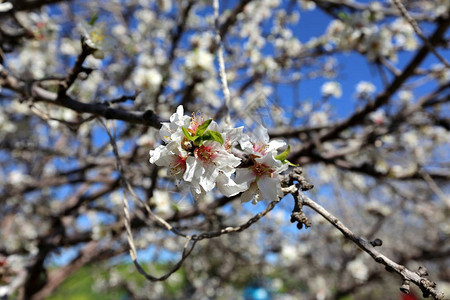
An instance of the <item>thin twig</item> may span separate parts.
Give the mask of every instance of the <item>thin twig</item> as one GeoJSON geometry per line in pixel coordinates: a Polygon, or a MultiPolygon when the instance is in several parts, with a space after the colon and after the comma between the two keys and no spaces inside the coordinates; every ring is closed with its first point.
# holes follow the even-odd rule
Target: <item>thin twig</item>
{"type": "Polygon", "coordinates": [[[241,225],[234,227],[227,227],[223,229],[217,231],[198,234],[192,236],[192,239],[197,241],[199,240],[208,239],[221,236],[222,235],[234,232],[240,232],[248,228],[253,224],[257,222],[263,217],[269,213],[279,202],[280,201],[272,201],[267,205],[266,209],[248,220],[247,222],[241,225]]]}
{"type": "Polygon", "coordinates": [[[166,279],[179,269],[184,261],[190,254],[195,247],[196,241],[192,241],[190,248],[189,245],[191,241],[190,237],[182,234],[163,219],[154,213],[148,205],[138,197],[131,185],[125,176],[124,167],[120,158],[116,142],[109,129],[102,119],[98,118],[100,124],[105,128],[110,140],[110,142],[113,148],[113,152],[117,161],[117,166],[122,180],[123,188],[123,204],[125,224],[130,251],[130,256],[138,271],[150,281],[161,281],[166,279]],[[144,270],[138,261],[136,248],[131,228],[130,215],[130,211],[125,191],[127,191],[142,205],[143,205],[150,216],[157,220],[157,222],[163,226],[168,230],[187,239],[186,241],[181,258],[167,273],[160,277],[156,277],[149,274],[144,270]]]}
{"type": "Polygon", "coordinates": [[[231,126],[230,110],[231,100],[230,93],[227,80],[224,60],[223,51],[223,47],[220,34],[219,17],[219,0],[214,0],[213,2],[216,33],[215,39],[218,46],[217,51],[218,60],[219,64],[219,72],[221,80],[222,86],[222,90],[224,95],[225,101],[225,122],[227,126],[231,126]]]}
{"type": "Polygon", "coordinates": [[[450,208],[450,198],[446,196],[444,192],[442,190],[436,183],[433,179],[427,172],[423,171],[419,171],[419,172],[430,187],[430,188],[443,202],[447,207],[448,208],[450,208]]]}

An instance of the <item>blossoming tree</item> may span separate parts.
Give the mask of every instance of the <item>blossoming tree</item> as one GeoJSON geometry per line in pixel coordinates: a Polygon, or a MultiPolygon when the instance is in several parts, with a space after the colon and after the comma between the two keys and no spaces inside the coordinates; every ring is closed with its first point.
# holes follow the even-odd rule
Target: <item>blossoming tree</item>
{"type": "Polygon", "coordinates": [[[202,1],[198,0],[117,1],[7,0],[0,4],[0,299],[44,299],[68,290],[67,279],[84,269],[91,273],[90,293],[141,299],[393,299],[405,294],[442,299],[450,294],[449,151],[449,100],[450,76],[448,31],[450,4],[448,0],[385,1],[281,0],[202,1]]]}

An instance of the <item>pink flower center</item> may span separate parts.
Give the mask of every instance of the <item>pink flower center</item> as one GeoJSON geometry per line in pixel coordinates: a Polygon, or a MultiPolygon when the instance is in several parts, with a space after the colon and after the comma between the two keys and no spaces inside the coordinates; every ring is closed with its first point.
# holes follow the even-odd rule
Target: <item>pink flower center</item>
{"type": "Polygon", "coordinates": [[[190,124],[188,128],[188,129],[192,134],[196,134],[195,133],[199,126],[200,126],[204,123],[205,119],[204,115],[203,115],[199,113],[195,114],[193,112],[193,116],[190,124]]]}
{"type": "Polygon", "coordinates": [[[177,175],[183,173],[186,169],[186,161],[187,157],[184,157],[180,155],[177,156],[179,157],[176,157],[171,165],[170,171],[172,176],[175,175],[177,175]]]}
{"type": "Polygon", "coordinates": [[[257,143],[253,145],[253,149],[254,151],[262,154],[263,155],[267,154],[266,153],[267,145],[261,143],[257,143]]]}
{"type": "Polygon", "coordinates": [[[265,164],[254,162],[254,165],[250,168],[254,171],[253,172],[257,177],[268,176],[272,177],[272,175],[274,171],[273,169],[265,164]]]}
{"type": "Polygon", "coordinates": [[[214,159],[216,155],[216,151],[210,146],[206,146],[202,145],[194,150],[194,154],[196,158],[200,159],[202,161],[206,162],[210,162],[214,159]]]}

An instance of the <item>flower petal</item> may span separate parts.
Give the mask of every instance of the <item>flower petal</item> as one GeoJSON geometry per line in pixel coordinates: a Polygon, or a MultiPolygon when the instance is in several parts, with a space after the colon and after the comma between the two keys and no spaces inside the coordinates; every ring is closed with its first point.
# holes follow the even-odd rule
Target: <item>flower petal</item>
{"type": "Polygon", "coordinates": [[[225,195],[226,197],[230,197],[235,195],[248,189],[248,183],[244,182],[240,184],[236,184],[236,182],[224,173],[220,172],[217,178],[217,187],[221,193],[225,195]]]}
{"type": "Polygon", "coordinates": [[[240,198],[241,202],[241,203],[248,202],[253,199],[257,191],[257,187],[256,184],[251,184],[248,190],[247,190],[242,194],[240,198]]]}
{"type": "Polygon", "coordinates": [[[246,182],[249,184],[254,181],[256,180],[256,175],[250,169],[246,168],[240,168],[236,170],[236,176],[235,181],[238,185],[239,184],[246,182]]]}
{"type": "Polygon", "coordinates": [[[277,178],[273,178],[265,176],[260,178],[257,182],[257,185],[261,192],[264,199],[272,201],[278,201],[279,199],[280,194],[282,194],[280,182],[281,181],[277,178]]]}
{"type": "Polygon", "coordinates": [[[268,143],[268,146],[266,151],[269,152],[277,150],[280,148],[285,146],[286,144],[286,142],[282,140],[273,140],[268,143]]]}
{"type": "Polygon", "coordinates": [[[282,167],[283,164],[278,160],[274,158],[274,156],[276,153],[274,151],[266,153],[263,157],[257,158],[254,160],[259,163],[260,163],[275,169],[278,168],[282,167]]]}
{"type": "MultiPolygon", "coordinates": [[[[186,170],[183,176],[183,179],[188,182],[193,181],[194,178],[198,178],[199,168],[202,168],[202,166],[199,166],[198,160],[191,156],[189,156],[186,160],[186,170]]],[[[200,173],[204,173],[202,172],[200,172],[200,173]]]]}
{"type": "Polygon", "coordinates": [[[207,165],[205,166],[204,167],[205,171],[201,176],[199,179],[200,184],[206,192],[210,191],[214,188],[216,179],[219,173],[218,169],[213,165],[207,165]]]}

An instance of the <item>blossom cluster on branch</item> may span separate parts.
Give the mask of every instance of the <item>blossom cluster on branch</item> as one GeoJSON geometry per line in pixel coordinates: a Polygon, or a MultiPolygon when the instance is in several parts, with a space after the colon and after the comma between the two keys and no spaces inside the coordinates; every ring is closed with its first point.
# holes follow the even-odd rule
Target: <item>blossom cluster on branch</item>
{"type": "Polygon", "coordinates": [[[160,135],[165,144],[150,151],[150,162],[160,166],[168,167],[171,175],[190,186],[192,193],[197,196],[210,191],[216,186],[221,193],[228,197],[244,192],[241,197],[241,202],[247,202],[253,199],[253,204],[262,199],[277,201],[282,195],[280,181],[277,175],[286,170],[290,163],[286,160],[290,147],[278,155],[278,150],[286,145],[285,141],[277,140],[269,141],[269,137],[266,129],[262,127],[257,128],[252,136],[245,134],[242,127],[234,128],[219,124],[201,114],[195,114],[191,117],[184,115],[183,106],[179,105],[177,111],[170,118],[170,122],[162,124],[160,135]]]}

